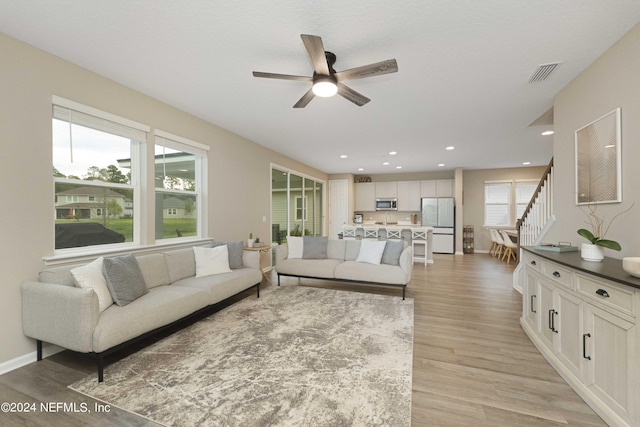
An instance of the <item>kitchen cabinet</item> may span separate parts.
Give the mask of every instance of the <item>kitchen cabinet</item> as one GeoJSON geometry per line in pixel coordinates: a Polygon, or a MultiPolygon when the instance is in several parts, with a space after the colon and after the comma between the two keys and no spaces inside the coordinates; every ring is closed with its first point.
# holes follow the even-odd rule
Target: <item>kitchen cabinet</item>
{"type": "Polygon", "coordinates": [[[375,198],[398,198],[397,182],[375,182],[375,198]]]}
{"type": "Polygon", "coordinates": [[[436,181],[434,180],[430,180],[428,181],[422,181],[420,182],[421,186],[421,197],[437,197],[436,186],[436,181]]]}
{"type": "Polygon", "coordinates": [[[551,261],[526,250],[524,256],[523,310],[521,324],[525,332],[547,360],[593,409],[610,425],[640,425],[640,367],[639,330],[636,318],[636,308],[640,299],[640,289],[628,286],[551,261]]]}
{"type": "Polygon", "coordinates": [[[355,211],[359,212],[368,211],[375,211],[375,204],[376,194],[375,183],[369,182],[365,183],[355,183],[355,211]]]}
{"type": "Polygon", "coordinates": [[[454,197],[454,179],[437,179],[436,182],[436,197],[454,197]]]}
{"type": "Polygon", "coordinates": [[[420,181],[399,181],[397,184],[398,211],[421,211],[421,185],[420,181]]]}

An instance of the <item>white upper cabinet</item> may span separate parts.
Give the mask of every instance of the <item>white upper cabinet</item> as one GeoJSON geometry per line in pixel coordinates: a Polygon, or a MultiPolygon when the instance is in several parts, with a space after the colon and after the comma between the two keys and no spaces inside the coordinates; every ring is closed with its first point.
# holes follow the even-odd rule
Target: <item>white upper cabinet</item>
{"type": "Polygon", "coordinates": [[[421,197],[435,197],[437,196],[436,189],[436,181],[434,180],[431,180],[427,181],[421,181],[421,197]]]}
{"type": "Polygon", "coordinates": [[[394,198],[398,197],[397,182],[393,181],[394,182],[375,182],[375,198],[394,198]]]}
{"type": "Polygon", "coordinates": [[[420,199],[421,195],[421,181],[398,181],[397,185],[398,211],[421,211],[421,203],[420,199]]]}
{"type": "Polygon", "coordinates": [[[355,211],[361,212],[364,211],[375,211],[375,207],[376,191],[375,183],[369,182],[365,183],[355,183],[355,211]]]}
{"type": "Polygon", "coordinates": [[[454,197],[454,179],[437,179],[436,182],[436,197],[454,197]]]}

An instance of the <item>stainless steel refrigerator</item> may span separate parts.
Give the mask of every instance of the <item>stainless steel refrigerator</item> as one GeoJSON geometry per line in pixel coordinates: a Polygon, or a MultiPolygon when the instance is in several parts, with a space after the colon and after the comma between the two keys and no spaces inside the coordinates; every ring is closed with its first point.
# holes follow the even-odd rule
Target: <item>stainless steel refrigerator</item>
{"type": "Polygon", "coordinates": [[[445,198],[421,198],[422,226],[434,227],[433,238],[433,252],[438,253],[455,253],[455,205],[454,198],[447,197],[445,198]]]}

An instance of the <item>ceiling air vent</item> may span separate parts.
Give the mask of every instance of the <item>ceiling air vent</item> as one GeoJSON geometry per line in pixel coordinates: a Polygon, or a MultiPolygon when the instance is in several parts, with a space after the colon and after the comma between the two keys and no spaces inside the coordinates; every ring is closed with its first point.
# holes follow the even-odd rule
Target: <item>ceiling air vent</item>
{"type": "Polygon", "coordinates": [[[556,68],[561,63],[550,63],[548,64],[543,64],[539,66],[529,80],[529,83],[534,83],[541,82],[547,79],[549,76],[556,68]]]}

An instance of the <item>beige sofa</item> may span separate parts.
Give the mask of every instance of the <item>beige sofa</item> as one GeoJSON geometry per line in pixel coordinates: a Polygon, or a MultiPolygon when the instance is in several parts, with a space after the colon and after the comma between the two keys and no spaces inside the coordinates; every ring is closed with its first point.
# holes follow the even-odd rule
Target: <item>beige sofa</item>
{"type": "Polygon", "coordinates": [[[278,276],[278,285],[280,285],[280,276],[290,276],[304,278],[319,279],[401,287],[403,300],[405,299],[406,287],[411,278],[412,272],[412,247],[404,242],[397,265],[383,263],[377,264],[356,261],[359,256],[362,240],[327,240],[326,258],[316,258],[310,259],[289,257],[289,249],[287,244],[279,245],[276,249],[276,259],[275,270],[278,276]]]}
{"type": "Polygon", "coordinates": [[[71,271],[75,266],[56,267],[42,271],[39,276],[39,281],[27,281],[22,284],[22,310],[24,335],[37,340],[38,361],[42,359],[42,342],[48,342],[70,350],[94,355],[98,361],[98,380],[103,381],[104,356],[205,310],[209,307],[249,288],[256,287],[258,297],[261,278],[259,252],[242,251],[242,267],[227,273],[196,277],[196,263],[193,247],[152,254],[135,256],[148,292],[124,306],[114,304],[100,312],[98,296],[94,290],[75,287],[71,271]]]}

